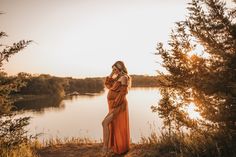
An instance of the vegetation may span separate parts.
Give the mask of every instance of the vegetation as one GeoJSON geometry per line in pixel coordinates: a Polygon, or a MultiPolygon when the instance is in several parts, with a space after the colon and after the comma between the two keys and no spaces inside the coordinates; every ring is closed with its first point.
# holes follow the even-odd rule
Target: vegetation
{"type": "Polygon", "coordinates": [[[226,156],[224,157],[236,156],[235,146],[236,147],[236,76],[235,70],[236,68],[236,38],[235,9],[226,8],[225,3],[218,0],[192,0],[188,8],[189,14],[186,20],[176,23],[176,29],[172,31],[171,38],[169,42],[169,49],[165,49],[160,42],[157,47],[157,55],[161,56],[163,60],[163,65],[169,73],[166,75],[160,73],[164,80],[158,80],[161,85],[161,90],[163,98],[159,101],[159,106],[152,106],[152,110],[157,113],[163,118],[167,136],[165,136],[167,144],[165,148],[170,149],[172,145],[175,156],[226,156]],[[191,119],[185,108],[191,104],[194,104],[202,117],[198,119],[191,119]],[[181,132],[185,130],[184,134],[181,132]]]}
{"type": "Polygon", "coordinates": [[[159,87],[159,82],[157,81],[161,78],[158,76],[153,76],[137,75],[131,75],[132,81],[132,87],[159,87]]]}
{"type": "MultiPolygon", "coordinates": [[[[0,44],[1,49],[0,54],[0,127],[1,125],[0,132],[0,156],[2,157],[6,157],[23,156],[19,154],[21,154],[24,148],[24,155],[25,157],[30,156],[28,157],[33,156],[33,151],[32,153],[31,149],[26,148],[26,147],[28,140],[27,133],[24,128],[29,123],[29,119],[28,117],[22,118],[16,118],[11,114],[12,102],[9,97],[9,94],[14,91],[16,91],[20,88],[26,84],[23,81],[23,75],[17,78],[7,77],[7,74],[4,72],[2,67],[4,62],[8,60],[11,56],[17,53],[26,47],[31,41],[28,41],[22,40],[10,46],[2,44],[0,44]]],[[[0,38],[7,37],[6,33],[4,32],[0,32],[0,38]]]]}
{"type": "MultiPolygon", "coordinates": [[[[144,86],[160,87],[162,98],[157,106],[152,106],[153,112],[157,112],[164,122],[164,129],[161,135],[152,134],[149,138],[142,138],[143,144],[140,149],[146,151],[142,154],[131,151],[129,155],[138,156],[156,156],[209,157],[213,156],[224,157],[236,156],[236,71],[236,10],[227,8],[224,3],[219,0],[192,0],[188,8],[189,14],[186,20],[176,23],[176,29],[172,31],[171,38],[169,42],[169,49],[165,49],[162,43],[158,43],[157,54],[161,56],[163,60],[163,65],[169,73],[167,74],[160,73],[160,77],[152,77],[133,75],[133,87],[144,86]],[[185,109],[191,104],[194,104],[202,117],[198,119],[192,119],[185,109]]],[[[8,61],[8,58],[26,47],[32,41],[25,41],[23,40],[10,46],[0,44],[1,49],[0,54],[0,156],[34,156],[29,138],[24,128],[29,122],[29,118],[16,118],[11,114],[12,104],[9,94],[19,94],[52,95],[58,97],[62,97],[67,93],[76,92],[96,92],[103,89],[103,83],[101,78],[91,79],[90,78],[84,79],[62,78],[45,75],[33,76],[23,73],[18,74],[17,77],[10,77],[3,71],[2,66],[4,61],[8,61]]],[[[5,32],[0,32],[0,38],[6,36],[5,32]]],[[[74,139],[70,141],[79,143],[82,141],[74,139]]],[[[100,150],[101,145],[97,146],[95,151],[100,150]]],[[[56,144],[53,140],[50,144],[56,144]]]]}
{"type": "Polygon", "coordinates": [[[102,79],[98,78],[94,78],[76,79],[69,77],[64,78],[62,77],[57,77],[44,74],[42,74],[38,76],[32,76],[31,74],[23,73],[19,73],[15,78],[21,77],[22,75],[26,77],[24,77],[24,82],[27,84],[19,90],[18,91],[14,91],[10,94],[15,97],[19,95],[23,96],[24,94],[24,98],[29,98],[27,95],[31,96],[31,98],[36,98],[39,96],[49,96],[55,98],[62,98],[66,95],[74,92],[83,93],[90,93],[99,92],[103,91],[104,87],[102,79]]]}
{"type": "MultiPolygon", "coordinates": [[[[23,96],[24,100],[37,99],[45,98],[49,96],[51,97],[49,98],[59,99],[63,98],[65,95],[69,95],[74,93],[74,92],[82,94],[85,93],[98,93],[104,90],[104,78],[93,78],[77,79],[70,77],[57,77],[46,74],[43,74],[36,76],[26,73],[21,72],[16,76],[12,76],[6,77],[6,79],[11,80],[19,78],[23,78],[22,79],[25,85],[18,90],[17,91],[13,91],[10,93],[13,98],[17,100],[23,96]]],[[[156,76],[133,75],[131,75],[132,79],[132,87],[157,87],[159,86],[158,81],[160,78],[156,76]]]]}
{"type": "MultiPolygon", "coordinates": [[[[24,74],[28,76],[24,81],[26,82],[26,86],[22,87],[21,89],[14,93],[14,94],[31,95],[48,95],[58,97],[62,97],[65,95],[64,88],[65,84],[66,85],[67,81],[56,77],[52,77],[49,75],[42,75],[34,77],[29,74],[24,74]]],[[[23,74],[21,73],[19,73],[17,77],[18,77],[23,74]]]]}
{"type": "Polygon", "coordinates": [[[102,78],[89,78],[81,79],[67,78],[68,82],[68,84],[65,89],[66,93],[71,93],[75,91],[79,92],[80,93],[95,93],[100,92],[104,90],[104,84],[102,78]]]}

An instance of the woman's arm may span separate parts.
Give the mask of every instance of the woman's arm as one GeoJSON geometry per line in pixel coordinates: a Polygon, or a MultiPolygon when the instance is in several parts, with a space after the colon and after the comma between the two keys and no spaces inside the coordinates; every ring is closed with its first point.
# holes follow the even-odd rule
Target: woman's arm
{"type": "Polygon", "coordinates": [[[109,89],[113,86],[114,82],[114,78],[113,80],[110,76],[107,76],[105,79],[105,86],[109,89]]]}
{"type": "Polygon", "coordinates": [[[114,106],[112,107],[116,107],[114,108],[121,106],[123,104],[124,104],[125,97],[128,92],[128,78],[126,76],[122,76],[118,81],[122,82],[121,83],[120,89],[118,94],[114,102],[114,106]]]}
{"type": "Polygon", "coordinates": [[[105,78],[105,85],[108,89],[112,88],[113,85],[117,76],[119,76],[114,72],[116,71],[112,70],[111,74],[105,78]]]}

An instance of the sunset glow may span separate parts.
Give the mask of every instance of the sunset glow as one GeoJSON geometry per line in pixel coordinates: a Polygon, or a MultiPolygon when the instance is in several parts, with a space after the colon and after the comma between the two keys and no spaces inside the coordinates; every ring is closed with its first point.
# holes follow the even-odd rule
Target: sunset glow
{"type": "MultiPolygon", "coordinates": [[[[16,74],[19,72],[24,72],[36,74],[45,73],[58,76],[71,76],[75,77],[98,76],[103,76],[110,73],[111,65],[118,60],[123,60],[126,64],[131,74],[140,74],[155,75],[157,70],[164,70],[161,66],[161,61],[159,57],[155,56],[157,42],[168,43],[169,35],[174,26],[177,21],[184,20],[187,13],[187,4],[191,0],[172,1],[174,0],[145,0],[137,1],[133,0],[129,1],[122,0],[118,1],[114,1],[100,0],[96,1],[78,0],[72,0],[69,2],[65,0],[42,0],[38,1],[26,0],[0,0],[0,11],[4,13],[0,16],[1,24],[1,30],[7,33],[8,37],[3,40],[7,45],[22,39],[31,40],[35,40],[32,44],[18,54],[14,55],[4,67],[9,74],[16,74]]],[[[231,0],[227,0],[228,5],[232,4],[231,0]]]]}
{"type": "Polygon", "coordinates": [[[97,1],[73,0],[69,2],[64,0],[37,1],[27,0],[16,1],[12,0],[0,0],[0,11],[6,13],[0,16],[1,20],[1,30],[6,32],[10,36],[3,41],[10,44],[19,40],[24,39],[35,40],[32,44],[18,54],[14,55],[4,67],[9,74],[16,74],[20,72],[37,73],[35,74],[45,73],[58,76],[71,76],[75,77],[98,76],[103,76],[109,74],[113,63],[118,60],[122,60],[126,63],[129,73],[134,74],[142,74],[155,75],[157,70],[162,70],[160,63],[160,59],[155,55],[157,42],[167,42],[169,33],[174,26],[174,22],[184,19],[187,11],[186,6],[188,0],[176,1],[167,0],[167,1],[156,0],[140,1],[111,1],[101,0],[97,1]]]}
{"type": "Polygon", "coordinates": [[[200,119],[201,117],[200,113],[198,111],[197,113],[197,108],[195,104],[194,103],[190,103],[187,107],[186,110],[189,115],[190,118],[193,119],[200,119]]]}

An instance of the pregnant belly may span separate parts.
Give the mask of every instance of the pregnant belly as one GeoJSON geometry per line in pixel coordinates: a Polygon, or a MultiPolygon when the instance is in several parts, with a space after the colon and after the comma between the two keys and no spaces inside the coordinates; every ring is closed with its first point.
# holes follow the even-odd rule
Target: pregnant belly
{"type": "Polygon", "coordinates": [[[107,97],[108,100],[113,100],[117,97],[118,93],[119,92],[114,92],[116,91],[109,90],[107,97]]]}

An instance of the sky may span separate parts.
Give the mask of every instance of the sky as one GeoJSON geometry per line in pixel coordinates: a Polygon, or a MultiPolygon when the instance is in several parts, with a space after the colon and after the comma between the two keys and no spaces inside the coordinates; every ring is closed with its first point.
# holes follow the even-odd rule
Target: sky
{"type": "Polygon", "coordinates": [[[156,44],[159,42],[167,43],[172,28],[177,21],[184,20],[187,14],[187,3],[191,0],[108,0],[0,0],[0,11],[5,13],[0,18],[1,23],[0,30],[7,33],[8,37],[0,40],[7,45],[18,41],[22,39],[34,41],[27,48],[10,58],[9,62],[4,64],[5,71],[10,75],[14,75],[20,72],[25,72],[33,74],[47,74],[64,77],[75,77],[79,78],[88,77],[99,77],[108,75],[111,71],[111,67],[114,62],[118,60],[123,60],[130,74],[157,75],[156,70],[162,70],[160,58],[154,54],[156,51],[156,44]]]}

